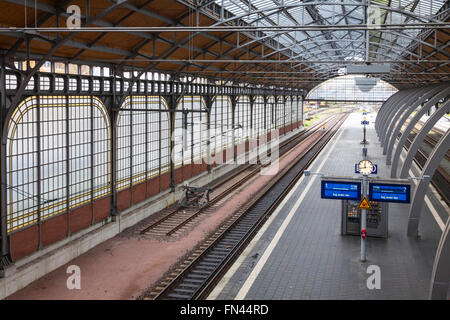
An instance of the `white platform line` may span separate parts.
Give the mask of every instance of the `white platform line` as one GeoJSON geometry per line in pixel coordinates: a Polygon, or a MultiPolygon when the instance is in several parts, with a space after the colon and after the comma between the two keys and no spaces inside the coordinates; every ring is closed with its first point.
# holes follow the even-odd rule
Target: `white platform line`
{"type": "MultiPolygon", "coordinates": [[[[425,195],[425,202],[427,206],[435,220],[441,231],[444,231],[445,227],[445,225],[434,206],[428,196],[429,195],[425,195]]],[[[411,169],[410,168],[409,173],[410,177],[414,177],[415,176],[411,169]]],[[[403,155],[400,155],[400,159],[401,159],[403,163],[405,159],[403,155]]],[[[415,180],[411,180],[413,181],[416,186],[419,183],[415,180]]],[[[413,161],[413,165],[417,165],[414,163],[413,161]]]]}
{"type": "MultiPolygon", "coordinates": [[[[281,237],[308,192],[318,176],[312,176],[309,182],[296,202],[294,206],[290,211],[280,227],[269,245],[266,249],[247,279],[238,293],[235,298],[237,300],[241,300],[245,298],[248,292],[263,268],[281,238],[281,237]]],[[[336,146],[335,142],[330,145],[329,143],[330,148],[317,169],[319,172],[323,167],[329,156],[336,146]]],[[[289,199],[293,193],[292,191],[297,189],[298,185],[304,179],[300,179],[299,181],[289,194],[289,199]]],[[[341,136],[344,131],[342,126],[341,130],[342,129],[338,136],[333,140],[338,140],[341,136]]],[[[279,206],[280,211],[283,206],[279,206]]],[[[270,225],[267,222],[266,225],[270,225]]],[[[279,209],[277,213],[278,215],[279,209]]]]}

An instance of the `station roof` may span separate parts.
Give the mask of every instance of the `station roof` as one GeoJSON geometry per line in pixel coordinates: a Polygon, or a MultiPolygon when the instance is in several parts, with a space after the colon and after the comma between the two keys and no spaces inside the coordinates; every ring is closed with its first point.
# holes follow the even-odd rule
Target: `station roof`
{"type": "Polygon", "coordinates": [[[376,66],[380,64],[390,65],[390,72],[372,74],[400,88],[410,87],[449,80],[450,0],[303,0],[89,0],[35,0],[1,0],[0,28],[0,48],[11,62],[17,57],[74,62],[114,65],[120,70],[132,67],[169,72],[176,77],[188,74],[227,80],[309,89],[321,82],[346,72],[345,68],[352,64],[376,66]],[[78,5],[81,10],[81,29],[68,29],[66,23],[70,16],[66,11],[69,5],[78,5]]]}

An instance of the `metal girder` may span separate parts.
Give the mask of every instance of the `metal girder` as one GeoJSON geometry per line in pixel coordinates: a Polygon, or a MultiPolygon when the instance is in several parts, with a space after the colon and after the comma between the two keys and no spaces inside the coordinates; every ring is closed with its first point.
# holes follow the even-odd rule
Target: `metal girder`
{"type": "MultiPolygon", "coordinates": [[[[391,178],[397,178],[397,171],[401,153],[409,136],[409,135],[415,126],[422,117],[424,115],[434,106],[442,99],[447,99],[450,95],[450,86],[448,83],[446,87],[435,95],[421,108],[416,112],[401,135],[397,145],[393,156],[393,160],[391,170],[391,178]]],[[[411,113],[416,110],[411,110],[408,116],[411,116],[411,113]]],[[[405,176],[400,178],[407,178],[405,176]]]]}
{"type": "MultiPolygon", "coordinates": [[[[389,143],[392,133],[393,129],[396,124],[398,120],[405,110],[409,108],[412,103],[420,99],[430,88],[426,87],[427,88],[419,88],[418,90],[414,90],[408,98],[402,101],[398,106],[394,112],[390,115],[389,119],[388,124],[385,128],[382,137],[383,155],[386,155],[389,143]]],[[[388,160],[385,161],[388,163],[388,160]]]]}
{"type": "MultiPolygon", "coordinates": [[[[88,44],[77,42],[70,43],[70,45],[75,44],[74,46],[87,50],[87,49],[96,50],[103,52],[109,52],[119,54],[124,56],[128,56],[128,52],[124,50],[123,53],[111,52],[111,48],[107,47],[99,46],[95,46],[95,43],[101,39],[97,39],[94,43],[88,44]]],[[[146,39],[150,40],[155,40],[172,45],[172,46],[177,43],[154,35],[150,35],[144,32],[130,31],[124,31],[127,33],[146,39]]],[[[58,14],[58,10],[51,6],[46,5],[39,2],[37,4],[38,9],[42,11],[47,12],[55,16],[58,14]]],[[[95,23],[102,27],[117,27],[120,23],[122,19],[121,19],[116,23],[111,23],[104,21],[97,19],[95,23]]],[[[181,46],[181,48],[194,50],[195,51],[201,51],[201,49],[195,47],[181,46]]],[[[5,0],[12,3],[23,4],[21,0],[5,0]]],[[[141,6],[139,7],[132,7],[136,9],[131,12],[135,13],[139,12],[142,10],[141,6]]],[[[56,37],[46,37],[49,39],[47,41],[53,43],[56,39],[57,41],[56,37]]],[[[70,16],[65,12],[61,12],[60,15],[66,17],[70,16]]],[[[26,5],[31,8],[34,8],[34,6],[31,2],[26,5]]],[[[158,15],[157,17],[164,20],[168,20],[163,17],[158,15]]],[[[82,20],[89,18],[81,15],[82,20]]],[[[154,0],[145,2],[147,4],[154,0]]],[[[124,1],[123,6],[127,5],[124,1]]],[[[127,14],[126,18],[130,17],[127,14]]]]}
{"type": "MultiPolygon", "coordinates": [[[[279,52],[282,52],[289,49],[294,52],[296,52],[296,55],[291,55],[290,60],[294,57],[299,57],[298,50],[294,50],[294,48],[299,48],[300,44],[295,37],[290,36],[287,33],[287,35],[292,41],[292,45],[288,46],[283,45],[283,48],[278,49],[266,56],[267,57],[279,52]]],[[[308,13],[311,17],[315,16],[317,22],[322,25],[326,25],[323,22],[324,19],[322,18],[313,5],[306,7],[308,13]]],[[[262,16],[267,17],[276,13],[279,15],[279,12],[283,12],[293,22],[297,25],[301,24],[290,14],[288,10],[287,10],[283,8],[279,11],[273,12],[269,15],[265,15],[264,13],[261,13],[262,16]]],[[[322,35],[329,41],[331,41],[331,45],[333,49],[340,51],[340,50],[336,45],[335,40],[332,40],[328,31],[321,31],[322,35]]],[[[307,31],[303,31],[309,41],[311,41],[317,45],[317,40],[313,39],[313,37],[307,31]]],[[[305,50],[301,50],[301,52],[306,52],[311,53],[309,48],[305,48],[304,46],[300,46],[305,50]]],[[[321,53],[325,53],[330,56],[329,54],[329,50],[322,50],[321,53]]],[[[250,24],[255,24],[255,22],[251,20],[250,24]]],[[[308,66],[314,69],[317,68],[314,66],[308,66]]],[[[312,55],[313,58],[318,56],[312,55]]],[[[276,4],[278,4],[273,0],[271,0],[276,4]]]]}
{"type": "MultiPolygon", "coordinates": [[[[267,6],[263,9],[257,9],[250,0],[240,0],[248,6],[248,11],[241,15],[234,15],[214,1],[202,1],[188,2],[184,0],[176,0],[193,11],[184,15],[195,14],[197,18],[201,14],[216,21],[212,26],[247,26],[252,27],[252,22],[244,19],[251,15],[258,15],[256,22],[264,20],[274,27],[278,27],[276,22],[271,19],[275,15],[288,19],[295,26],[300,26],[297,16],[292,15],[290,10],[301,7],[307,15],[313,19],[312,23],[336,29],[346,33],[346,35],[338,36],[331,30],[317,29],[319,36],[310,35],[305,29],[298,29],[306,35],[306,39],[299,40],[291,32],[281,29],[273,34],[268,34],[255,28],[242,33],[249,39],[248,44],[241,45],[228,42],[223,38],[218,38],[206,31],[196,31],[185,39],[178,41],[173,41],[156,37],[146,32],[134,31],[125,29],[120,32],[129,32],[145,39],[132,50],[127,52],[118,50],[114,53],[125,57],[119,65],[124,66],[127,61],[138,55],[151,63],[154,70],[158,69],[158,65],[162,60],[176,64],[182,64],[186,70],[190,64],[200,68],[200,72],[211,67],[212,62],[205,66],[201,62],[166,59],[179,48],[185,48],[196,52],[196,58],[207,52],[215,57],[224,57],[223,53],[217,54],[207,50],[185,45],[191,40],[198,35],[239,48],[263,41],[262,46],[266,46],[274,51],[267,55],[252,51],[252,55],[267,58],[278,54],[290,60],[300,57],[309,57],[297,65],[280,62],[289,70],[294,70],[300,66],[306,67],[316,71],[317,79],[327,79],[327,76],[319,77],[324,67],[334,69],[338,67],[340,61],[332,61],[340,58],[348,58],[348,52],[362,51],[362,45],[355,46],[361,38],[361,30],[356,33],[349,25],[349,19],[362,19],[361,14],[355,15],[356,10],[370,6],[384,10],[384,17],[394,12],[406,17],[406,21],[441,23],[446,16],[444,11],[434,17],[418,15],[403,8],[395,8],[374,3],[356,3],[348,1],[314,1],[298,3],[287,5],[282,2],[272,0],[273,6],[267,6]],[[150,59],[146,56],[138,53],[138,49],[153,41],[165,41],[173,46],[167,50],[156,59],[150,59]],[[321,9],[335,14],[328,17],[322,16],[318,9],[319,4],[321,9]],[[318,59],[324,55],[329,55],[331,59],[326,65],[318,59]],[[319,51],[312,51],[310,46],[299,47],[301,43],[306,41],[319,51]],[[309,55],[298,54],[300,49],[309,55]],[[287,38],[293,44],[286,43],[287,38]],[[338,24],[345,20],[345,25],[338,24]],[[283,43],[279,41],[284,37],[283,43]],[[337,21],[336,25],[331,25],[337,21]]],[[[126,1],[120,3],[121,7],[140,13],[159,20],[171,26],[179,26],[183,32],[187,30],[185,25],[144,8],[150,0],[138,6],[126,1]]],[[[390,49],[398,54],[404,53],[416,58],[421,55],[396,44],[391,46],[388,40],[380,40],[380,42],[370,42],[371,47],[376,46],[374,54],[381,55],[378,51],[380,47],[390,49]]],[[[105,52],[111,49],[94,44],[104,35],[104,33],[89,44],[78,44],[81,50],[73,57],[75,59],[86,50],[97,50],[105,52]]],[[[418,42],[440,52],[448,57],[446,43],[440,46],[431,44],[418,38],[418,42]]],[[[398,66],[410,73],[419,68],[423,71],[432,70],[436,67],[426,68],[420,64],[416,67],[404,64],[398,66]]],[[[396,34],[397,38],[404,37],[412,41],[417,40],[405,31],[401,32],[386,30],[382,28],[381,32],[396,34]]],[[[38,10],[49,11],[56,15],[58,10],[51,6],[37,1],[38,10]]],[[[269,71],[276,68],[261,65],[261,61],[247,59],[246,63],[269,71]]],[[[430,78],[425,75],[414,75],[410,80],[411,84],[424,81],[430,78]]],[[[117,26],[97,18],[96,24],[102,26],[117,26]]],[[[401,82],[394,77],[386,75],[382,78],[396,84],[401,82]]],[[[6,0],[14,3],[23,5],[22,0],[6,0]]],[[[67,45],[78,46],[68,40],[67,45]]],[[[32,3],[24,3],[30,7],[34,7],[32,3]]],[[[242,57],[249,52],[244,52],[238,57],[242,57]]],[[[118,23],[127,18],[126,14],[118,23]]],[[[393,63],[403,63],[393,59],[393,63]]],[[[330,72],[328,79],[335,74],[330,72]]],[[[426,56],[432,57],[433,51],[426,56]]],[[[47,37],[46,41],[55,41],[47,37]]],[[[226,70],[218,68],[218,72],[226,70]]],[[[64,11],[60,15],[67,15],[64,11]]],[[[181,73],[183,68],[176,72],[181,73]]],[[[206,48],[212,47],[211,43],[206,48]]]]}
{"type": "Polygon", "coordinates": [[[450,219],[448,219],[444,230],[441,236],[438,246],[434,261],[430,286],[429,293],[429,299],[436,300],[438,299],[443,300],[447,300],[447,294],[449,289],[450,277],[450,219]]]}
{"type": "MultiPolygon", "coordinates": [[[[373,3],[367,4],[363,2],[354,3],[356,2],[339,2],[339,3],[332,1],[312,1],[310,2],[301,2],[294,4],[276,4],[272,7],[268,6],[254,11],[249,12],[245,12],[239,15],[235,15],[227,19],[221,21],[223,24],[227,23],[231,23],[238,20],[248,16],[253,15],[264,12],[271,12],[272,14],[280,10],[293,9],[302,7],[306,7],[318,5],[323,6],[340,6],[344,5],[350,7],[361,7],[361,8],[369,6],[379,8],[385,10],[389,12],[393,12],[424,22],[434,22],[438,23],[445,22],[438,19],[433,18],[429,16],[421,16],[407,10],[385,6],[381,4],[373,3]]],[[[184,4],[187,2],[183,0],[176,0],[179,2],[184,4]]]]}
{"type": "Polygon", "coordinates": [[[433,128],[437,121],[439,121],[445,114],[449,112],[450,108],[450,99],[444,103],[442,107],[436,110],[425,123],[410,145],[405,159],[403,163],[401,168],[400,177],[407,177],[412,165],[415,156],[420,147],[429,131],[433,128]]]}
{"type": "Polygon", "coordinates": [[[417,107],[424,103],[429,99],[443,90],[448,87],[448,84],[444,84],[442,85],[438,85],[430,88],[426,88],[426,92],[422,95],[415,101],[406,107],[403,111],[399,111],[399,116],[397,121],[393,120],[393,125],[388,132],[387,136],[388,140],[386,144],[387,148],[386,159],[386,164],[391,166],[393,148],[402,127],[409,116],[417,107]]]}
{"type": "MultiPolygon", "coordinates": [[[[106,52],[121,55],[128,58],[139,55],[145,58],[152,58],[150,57],[136,52],[131,52],[124,50],[114,49],[114,48],[95,45],[95,44],[99,39],[90,44],[73,41],[67,41],[65,45],[68,45],[86,50],[92,50],[102,52],[106,52]]],[[[194,51],[204,53],[202,49],[190,46],[188,46],[153,35],[142,32],[135,32],[131,31],[127,33],[141,37],[148,40],[146,43],[145,41],[140,45],[144,45],[150,41],[155,40],[169,44],[173,47],[188,49],[194,51]]],[[[148,10],[143,10],[143,6],[138,7],[124,2],[120,4],[136,13],[138,12],[147,15],[167,23],[170,25],[183,25],[177,21],[173,21],[148,10]]],[[[38,9],[56,15],[58,11],[52,7],[41,3],[37,3],[38,9]]],[[[96,24],[105,27],[113,27],[117,25],[104,21],[97,20],[96,24]]],[[[216,37],[205,33],[200,33],[203,35],[213,39],[214,41],[219,40],[216,37]]],[[[6,0],[15,3],[22,4],[20,0],[6,0]]],[[[48,42],[53,42],[57,39],[55,38],[48,37],[48,42]]],[[[61,16],[68,16],[67,12],[62,12],[61,16]]],[[[207,53],[217,57],[215,53],[208,51],[207,53]]],[[[28,6],[34,8],[33,4],[29,3],[28,6]]],[[[229,46],[234,44],[227,42],[229,46]]],[[[81,16],[82,19],[87,17],[81,16]]],[[[76,60],[76,56],[72,58],[76,60]]],[[[149,0],[146,4],[150,2],[149,0]]]]}
{"type": "MultiPolygon", "coordinates": [[[[449,16],[450,16],[450,1],[448,0],[447,0],[443,7],[441,8],[437,14],[437,16],[440,16],[440,20],[445,21],[447,21],[449,16]]],[[[422,34],[420,34],[418,38],[422,40],[423,37],[423,41],[431,35],[431,31],[427,31],[422,34]]],[[[415,43],[417,44],[412,43],[411,45],[410,43],[410,51],[413,51],[419,47],[420,43],[419,44],[415,43]]],[[[445,32],[446,33],[445,31],[441,31],[441,32],[445,32]]],[[[447,35],[449,35],[448,32],[447,35]]]]}
{"type": "MultiPolygon", "coordinates": [[[[0,162],[0,170],[1,174],[0,179],[1,183],[0,188],[1,191],[0,196],[0,207],[1,205],[0,214],[0,278],[3,277],[3,270],[10,263],[9,250],[7,227],[7,202],[6,193],[7,195],[6,186],[6,144],[1,143],[0,146],[1,153],[0,162]]],[[[2,57],[0,67],[0,112],[1,123],[3,126],[6,121],[5,117],[6,101],[6,66],[4,57],[2,57]]]]}
{"type": "MultiPolygon", "coordinates": [[[[231,17],[227,19],[222,19],[222,23],[232,23],[232,21],[238,19],[242,19],[250,15],[260,15],[256,20],[247,21],[245,22],[251,24],[272,15],[277,14],[293,7],[297,7],[315,5],[341,5],[343,9],[344,14],[343,18],[347,18],[348,14],[345,14],[345,5],[352,6],[352,5],[356,8],[366,6],[366,4],[362,3],[355,4],[355,3],[350,4],[343,2],[339,3],[335,2],[329,2],[325,1],[321,2],[314,1],[290,5],[283,5],[283,3],[278,3],[274,1],[275,6],[273,7],[267,6],[266,8],[258,10],[251,10],[251,12],[246,12],[241,15],[236,15],[231,17]]],[[[420,16],[409,11],[404,8],[393,8],[388,6],[384,6],[380,4],[371,3],[370,5],[385,10],[385,18],[388,12],[395,12],[401,14],[405,16],[409,19],[415,19],[421,21],[440,21],[440,20],[427,17],[420,16]]],[[[398,33],[398,37],[404,34],[402,33],[398,33]]],[[[178,2],[184,3],[184,1],[180,1],[178,2]]],[[[283,48],[279,50],[285,50],[283,48]]],[[[407,37],[407,34],[404,35],[407,37]]]]}
{"type": "MultiPolygon", "coordinates": [[[[47,21],[53,17],[57,17],[58,13],[55,9],[55,11],[51,10],[53,11],[47,14],[43,17],[39,19],[36,24],[37,26],[41,26],[47,22],[47,21]]],[[[20,39],[9,49],[6,55],[6,57],[12,57],[17,51],[19,47],[23,44],[24,40],[25,39],[20,39]]],[[[65,0],[59,5],[62,7],[66,6],[66,5],[72,1],[73,0],[65,0]]],[[[13,2],[14,3],[20,4],[22,5],[27,3],[18,0],[13,2]]],[[[37,8],[42,11],[40,7],[37,8]]],[[[7,0],[5,1],[9,1],[11,0],[7,0]]]]}
{"type": "Polygon", "coordinates": [[[388,129],[391,125],[395,116],[405,105],[409,105],[409,103],[415,99],[421,94],[423,89],[418,89],[420,90],[409,90],[407,96],[391,107],[391,110],[389,110],[386,119],[385,117],[386,122],[382,125],[381,129],[380,138],[381,146],[383,146],[384,147],[383,154],[387,154],[385,149],[387,148],[386,143],[387,133],[388,129]]]}
{"type": "Polygon", "coordinates": [[[381,125],[384,115],[387,111],[388,110],[390,110],[392,104],[393,104],[403,95],[403,91],[398,91],[386,100],[381,107],[378,112],[375,121],[375,130],[378,136],[379,136],[379,129],[381,125]]]}
{"type": "MultiPolygon", "coordinates": [[[[413,7],[412,5],[411,11],[415,10],[415,9],[417,6],[420,0],[414,0],[413,7]]],[[[394,41],[393,41],[390,43],[397,44],[398,38],[397,36],[394,41]]],[[[404,22],[407,23],[410,18],[408,17],[406,17],[404,22]]],[[[388,55],[390,51],[388,51],[387,53],[388,55]]],[[[386,15],[386,20],[387,18],[387,13],[386,15]]],[[[403,7],[406,8],[406,7],[407,6],[403,7]]]]}
{"type": "MultiPolygon", "coordinates": [[[[136,13],[135,11],[131,11],[126,14],[121,18],[112,25],[118,25],[136,13]]],[[[104,32],[95,39],[90,45],[93,45],[101,39],[108,33],[104,32]]],[[[75,55],[70,60],[75,59],[81,55],[81,54],[87,50],[88,49],[82,49],[75,55]]],[[[143,8],[149,4],[150,3],[154,1],[155,0],[147,0],[147,1],[139,6],[139,8],[143,8]]],[[[140,48],[145,44],[147,44],[150,40],[151,39],[143,40],[143,44],[139,45],[139,49],[140,48]]],[[[155,40],[155,35],[153,35],[151,40],[156,41],[155,40]]],[[[138,49],[135,48],[133,51],[137,54],[138,49]]]]}
{"type": "MultiPolygon", "coordinates": [[[[277,48],[273,49],[273,51],[267,55],[262,55],[262,58],[266,58],[285,51],[289,51],[285,56],[293,56],[295,51],[292,49],[295,47],[287,47],[283,44],[281,47],[279,40],[277,40],[278,44],[277,48]]],[[[271,19],[270,20],[270,16],[264,13],[260,13],[261,17],[260,19],[264,19],[274,26],[279,24],[271,19]]],[[[281,9],[284,13],[294,24],[299,25],[299,22],[291,15],[290,15],[288,11],[284,9],[281,9]]],[[[249,7],[249,12],[253,12],[258,9],[251,5],[250,0],[240,0],[247,3],[249,7]]],[[[296,42],[296,39],[288,33],[284,33],[291,41],[296,42]]],[[[275,38],[279,39],[279,36],[283,33],[277,33],[271,36],[274,40],[275,38]]],[[[301,46],[306,52],[308,49],[303,46],[301,46]]],[[[304,32],[309,38],[311,36],[306,32],[304,32]]],[[[254,25],[251,21],[249,24],[254,25]]],[[[278,4],[273,0],[271,0],[276,4],[278,4]]]]}
{"type": "Polygon", "coordinates": [[[412,92],[409,90],[405,90],[403,91],[399,91],[394,97],[393,95],[393,99],[388,101],[385,105],[380,111],[376,121],[377,123],[376,130],[382,147],[383,139],[382,141],[384,129],[388,124],[389,116],[402,99],[406,98],[412,92]]]}
{"type": "MultiPolygon", "coordinates": [[[[11,102],[12,108],[9,109],[14,109],[18,104],[22,98],[22,95],[28,83],[32,76],[36,73],[46,60],[48,60],[64,43],[68,41],[78,32],[72,31],[67,35],[62,38],[58,39],[44,57],[44,58],[39,61],[37,61],[35,67],[27,71],[26,75],[22,77],[19,82],[20,86],[17,91],[17,95],[13,99],[12,104],[11,102]]],[[[124,3],[130,0],[124,0],[118,4],[114,4],[107,8],[102,11],[94,17],[88,17],[83,25],[88,25],[93,23],[99,20],[105,16],[116,8],[120,6],[124,3]]]]}
{"type": "MultiPolygon", "coordinates": [[[[211,68],[211,63],[207,64],[203,65],[205,66],[201,66],[199,71],[193,73],[194,77],[199,75],[202,71],[208,68],[211,68]]],[[[219,55],[219,60],[222,56],[226,56],[239,49],[240,48],[235,47],[231,48],[224,53],[223,55],[219,55]]],[[[263,69],[266,70],[266,73],[270,73],[270,70],[267,69],[267,67],[255,64],[255,67],[258,67],[263,69]]],[[[236,78],[231,75],[228,77],[222,78],[225,79],[229,79],[236,78]]],[[[243,66],[242,64],[241,66],[234,70],[236,70],[236,71],[242,68],[243,66]]],[[[228,65],[227,63],[222,69],[227,70],[225,69],[228,65]]],[[[179,72],[183,72],[182,71],[185,67],[184,65],[183,69],[179,70],[179,72]]],[[[252,48],[254,48],[260,45],[258,44],[257,44],[252,48]]],[[[196,59],[200,54],[196,56],[193,58],[196,59]]],[[[216,44],[212,43],[211,46],[216,44]]],[[[241,77],[237,77],[238,80],[241,77]]],[[[251,47],[250,50],[252,49],[251,47]]]]}
{"type": "MultiPolygon", "coordinates": [[[[194,34],[190,35],[184,39],[175,44],[172,48],[168,49],[159,56],[163,58],[167,57],[182,45],[183,45],[192,40],[195,36],[201,35],[211,39],[211,40],[219,42],[222,41],[231,46],[235,46],[235,44],[229,42],[216,37],[207,33],[201,32],[195,32],[194,34]]],[[[177,21],[173,21],[153,12],[149,10],[143,9],[139,9],[134,6],[130,4],[124,4],[124,8],[125,7],[131,10],[138,10],[140,13],[159,20],[168,24],[172,25],[181,26],[185,26],[177,21]]],[[[208,51],[207,53],[211,54],[215,56],[217,55],[208,51]]],[[[252,52],[252,54],[259,55],[256,53],[252,52]]],[[[156,63],[153,67],[157,67],[156,63]]]]}
{"type": "MultiPolygon", "coordinates": [[[[431,178],[434,174],[440,163],[450,147],[450,128],[441,138],[431,153],[421,173],[421,179],[415,189],[412,199],[409,211],[407,234],[410,237],[418,237],[418,227],[420,222],[420,218],[425,196],[429,186],[431,178]]],[[[425,126],[420,130],[427,133],[425,126]]]]}

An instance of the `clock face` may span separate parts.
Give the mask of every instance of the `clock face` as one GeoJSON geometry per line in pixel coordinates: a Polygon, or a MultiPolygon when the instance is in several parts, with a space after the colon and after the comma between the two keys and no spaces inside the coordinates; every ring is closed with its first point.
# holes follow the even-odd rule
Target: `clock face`
{"type": "Polygon", "coordinates": [[[359,162],[358,166],[358,170],[359,170],[361,174],[366,175],[368,175],[372,173],[374,167],[373,166],[372,162],[368,160],[363,160],[359,162]]]}

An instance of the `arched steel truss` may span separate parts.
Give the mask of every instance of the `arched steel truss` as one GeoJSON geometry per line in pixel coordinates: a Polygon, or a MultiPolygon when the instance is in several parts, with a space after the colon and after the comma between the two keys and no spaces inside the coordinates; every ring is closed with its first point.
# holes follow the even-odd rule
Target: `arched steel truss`
{"type": "MultiPolygon", "coordinates": [[[[441,102],[441,106],[434,111],[416,135],[408,149],[406,158],[401,166],[400,178],[407,178],[415,155],[426,136],[438,121],[450,111],[450,83],[432,86],[423,88],[399,91],[388,99],[380,109],[376,119],[375,128],[382,144],[390,157],[395,144],[398,143],[393,154],[393,162],[391,170],[391,177],[396,177],[402,151],[409,135],[420,119],[435,106],[441,102]],[[408,119],[411,119],[403,131],[402,128],[408,119]]],[[[411,204],[409,210],[409,216],[406,234],[411,237],[418,237],[418,229],[425,196],[433,176],[442,160],[450,148],[450,130],[447,131],[437,143],[422,169],[419,181],[413,193],[411,204]]],[[[450,240],[449,232],[450,228],[450,218],[448,218],[436,252],[429,292],[430,299],[446,299],[450,283],[450,240]]]]}
{"type": "MultiPolygon", "coordinates": [[[[250,26],[259,25],[276,25],[280,23],[280,15],[284,21],[289,21],[293,26],[316,25],[339,25],[343,20],[346,24],[351,19],[362,24],[369,23],[368,18],[375,12],[379,12],[383,24],[388,23],[389,15],[396,14],[401,15],[403,20],[411,23],[415,21],[441,23],[449,16],[448,1],[439,13],[434,17],[430,15],[412,13],[419,4],[418,0],[411,6],[395,8],[370,1],[353,2],[349,1],[342,2],[332,1],[306,1],[300,3],[269,1],[260,9],[251,3],[253,2],[247,0],[234,3],[237,8],[239,2],[244,7],[248,7],[248,11],[229,17],[225,16],[223,6],[227,7],[228,1],[202,1],[201,12],[209,13],[211,17],[216,17],[217,21],[216,25],[250,26]],[[321,16],[316,6],[333,8],[333,19],[321,16]],[[301,15],[310,17],[309,21],[300,21],[291,13],[296,10],[301,10],[301,15]],[[266,24],[258,24],[265,20],[266,24]],[[341,11],[336,11],[336,8],[341,8],[341,11]],[[248,18],[258,16],[254,19],[248,18]]],[[[378,39],[382,39],[384,34],[391,34],[396,36],[395,41],[390,41],[392,50],[399,47],[404,49],[397,54],[402,55],[409,52],[414,53],[411,49],[420,46],[430,47],[443,53],[443,49],[425,41],[420,37],[413,37],[406,32],[393,30],[377,30],[378,26],[374,25],[373,32],[358,31],[359,36],[354,38],[349,30],[345,38],[336,37],[333,33],[333,29],[320,31],[318,36],[311,35],[308,31],[299,31],[304,33],[305,39],[298,41],[296,37],[284,32],[273,32],[272,37],[277,40],[283,35],[290,39],[290,44],[283,43],[270,55],[282,52],[291,58],[302,56],[301,51],[312,49],[301,45],[302,41],[306,40],[321,48],[318,53],[307,57],[303,52],[303,57],[311,59],[323,57],[329,50],[344,51],[349,50],[354,53],[353,42],[360,40],[364,56],[373,53],[373,59],[382,53],[379,49],[383,47],[379,42],[371,40],[379,33],[378,39]],[[398,45],[398,40],[403,38],[411,41],[407,46],[398,45]],[[321,44],[317,44],[315,37],[320,37],[324,40],[321,44]],[[375,46],[374,50],[370,50],[369,46],[375,46]],[[348,44],[341,48],[343,42],[348,44]]],[[[251,33],[253,39],[267,39],[268,35],[251,33]]],[[[390,56],[389,49],[384,56],[390,56]]],[[[193,10],[196,6],[191,6],[193,10]]],[[[301,16],[297,13],[296,17],[301,16]]]]}

